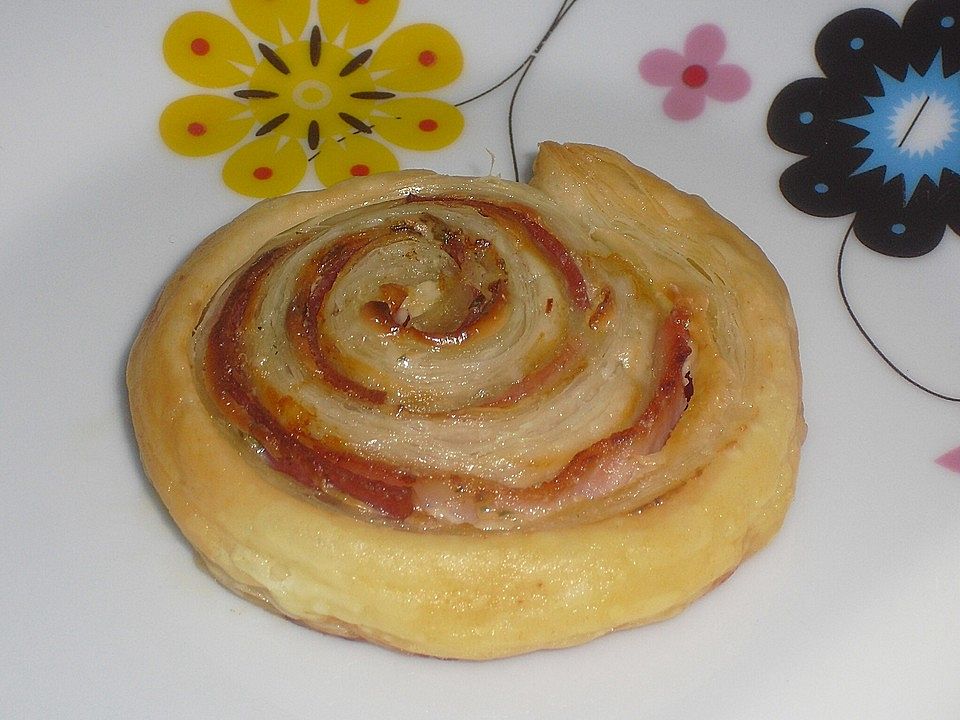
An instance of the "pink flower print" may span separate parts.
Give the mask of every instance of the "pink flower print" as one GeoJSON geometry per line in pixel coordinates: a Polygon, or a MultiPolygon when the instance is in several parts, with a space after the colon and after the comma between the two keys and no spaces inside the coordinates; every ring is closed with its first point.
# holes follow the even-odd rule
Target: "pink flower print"
{"type": "Polygon", "coordinates": [[[954,472],[960,473],[960,447],[958,447],[942,455],[935,460],[935,462],[945,468],[954,472]]]}
{"type": "Polygon", "coordinates": [[[719,63],[727,47],[724,32],[714,24],[703,24],[692,29],[685,39],[683,55],[668,48],[657,49],[645,55],[641,60],[639,66],[641,77],[652,85],[671,88],[663,100],[662,107],[668,117],[680,121],[696,118],[704,111],[707,97],[724,102],[736,101],[746,95],[751,83],[749,74],[739,65],[719,63]]]}

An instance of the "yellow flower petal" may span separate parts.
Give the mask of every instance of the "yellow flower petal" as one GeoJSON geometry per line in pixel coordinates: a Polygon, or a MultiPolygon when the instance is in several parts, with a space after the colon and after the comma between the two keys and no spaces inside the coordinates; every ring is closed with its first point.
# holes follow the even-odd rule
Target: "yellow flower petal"
{"type": "Polygon", "coordinates": [[[278,44],[289,38],[298,39],[303,31],[310,13],[310,0],[287,0],[281,3],[274,0],[231,0],[231,5],[238,19],[249,29],[265,40],[278,44]],[[284,36],[281,26],[286,30],[287,37],[284,36]]]}
{"type": "Polygon", "coordinates": [[[347,178],[397,170],[399,166],[397,159],[387,147],[365,135],[349,135],[340,141],[324,141],[314,162],[315,171],[321,183],[328,187],[347,178]]]}
{"type": "Polygon", "coordinates": [[[280,144],[281,138],[274,136],[264,136],[241,147],[228,158],[222,172],[224,181],[230,188],[244,195],[263,198],[281,195],[292,191],[302,180],[306,171],[307,159],[298,143],[291,141],[280,144]]]}
{"type": "Polygon", "coordinates": [[[463,66],[463,56],[457,40],[445,28],[432,24],[415,24],[403,28],[386,38],[371,58],[369,69],[376,78],[378,85],[393,90],[408,92],[420,92],[440,88],[454,81],[461,73],[463,66]]]}
{"type": "Polygon", "coordinates": [[[321,27],[325,40],[336,43],[345,48],[352,48],[370,41],[377,37],[388,27],[395,17],[399,4],[399,0],[317,0],[321,27]]]}
{"type": "Polygon", "coordinates": [[[400,147],[417,150],[434,150],[445,147],[455,141],[463,131],[464,119],[458,108],[445,102],[430,98],[399,98],[381,103],[377,106],[375,115],[371,119],[376,132],[389,142],[400,147]]]}
{"type": "Polygon", "coordinates": [[[159,125],[161,137],[170,149],[182,155],[196,157],[214,154],[225,150],[241,141],[249,131],[255,120],[249,116],[249,108],[241,102],[213,95],[194,95],[181,98],[168,105],[161,115],[159,125]]]}
{"type": "Polygon", "coordinates": [[[214,88],[227,87],[243,83],[248,75],[236,67],[234,63],[251,67],[255,64],[254,55],[244,35],[233,25],[222,17],[206,12],[190,12],[176,19],[168,29],[163,42],[164,57],[171,70],[184,79],[198,86],[214,88]]]}

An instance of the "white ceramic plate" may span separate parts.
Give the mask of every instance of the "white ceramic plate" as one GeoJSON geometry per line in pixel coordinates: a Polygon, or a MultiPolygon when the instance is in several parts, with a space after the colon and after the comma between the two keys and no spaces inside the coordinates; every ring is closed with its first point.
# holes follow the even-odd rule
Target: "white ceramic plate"
{"type": "MultiPolygon", "coordinates": [[[[960,709],[960,462],[950,451],[960,446],[960,285],[954,171],[960,168],[959,2],[917,3],[906,29],[907,0],[876,0],[872,5],[890,16],[838,16],[856,6],[845,1],[685,0],[681,3],[630,0],[555,2],[403,0],[391,23],[363,46],[375,47],[404,26],[428,21],[444,27],[462,52],[463,66],[445,85],[415,94],[460,107],[465,126],[455,141],[430,152],[389,146],[401,167],[429,166],[445,172],[527,177],[537,140],[585,141],[611,146],[690,192],[703,195],[762,245],[790,287],[799,321],[809,431],[794,505],[779,536],[723,585],[673,620],[568,649],[479,664],[414,658],[308,631],[235,598],[199,570],[140,469],[128,421],[122,373],[131,338],[166,277],[202,237],[253,202],[227,185],[221,172],[232,152],[248,143],[262,120],[231,147],[201,158],[178,154],[157,128],[163,110],[178,98],[202,92],[253,105],[230,89],[201,89],[171,70],[162,51],[166,31],[185,12],[212,12],[236,28],[256,57],[306,36],[318,13],[276,41],[256,37],[238,18],[256,2],[177,0],[64,4],[47,0],[7,8],[0,29],[3,110],[0,114],[0,432],[0,547],[4,577],[0,605],[0,715],[12,718],[460,717],[465,718],[955,718],[960,709]],[[814,153],[831,129],[842,138],[817,155],[817,172],[784,183],[798,210],[780,193],[780,174],[805,157],[772,141],[767,118],[777,139],[792,138],[814,153]],[[811,96],[777,96],[796,79],[824,77],[813,48],[828,24],[831,92],[807,108],[811,96]],[[863,242],[847,232],[855,216],[877,231],[863,242]],[[687,95],[665,108],[668,83],[687,95]],[[881,82],[873,66],[903,68],[881,82]],[[937,224],[948,225],[941,243],[929,249],[937,224]],[[846,107],[846,135],[835,123],[846,107]],[[902,223],[903,198],[915,203],[902,223]]],[[[320,187],[310,168],[298,188],[320,187]]]]}

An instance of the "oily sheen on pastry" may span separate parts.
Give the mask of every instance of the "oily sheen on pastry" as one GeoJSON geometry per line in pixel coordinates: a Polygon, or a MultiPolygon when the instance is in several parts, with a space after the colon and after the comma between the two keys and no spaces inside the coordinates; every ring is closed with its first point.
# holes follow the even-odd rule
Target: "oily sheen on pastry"
{"type": "Polygon", "coordinates": [[[145,469],[170,513],[211,573],[228,588],[306,626],[415,653],[451,658],[490,658],[580,643],[610,631],[669,617],[724,579],[778,530],[791,500],[803,431],[796,329],[787,293],[776,271],[753,243],[699,199],[685,195],[612,151],[594,146],[542,144],[530,184],[411,171],[354,179],[327,189],[263,201],[206,239],[169,280],[135,342],[126,372],[132,416],[145,469]]]}

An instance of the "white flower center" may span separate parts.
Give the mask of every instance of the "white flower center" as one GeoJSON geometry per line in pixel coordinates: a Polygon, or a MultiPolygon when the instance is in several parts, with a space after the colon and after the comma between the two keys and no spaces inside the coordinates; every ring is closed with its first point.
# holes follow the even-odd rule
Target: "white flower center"
{"type": "Polygon", "coordinates": [[[333,93],[328,85],[316,79],[308,79],[297,84],[292,93],[293,99],[296,104],[303,109],[308,110],[318,110],[327,106],[333,97],[333,93]]]}
{"type": "Polygon", "coordinates": [[[889,127],[889,138],[898,144],[901,151],[913,156],[923,156],[943,148],[945,144],[956,129],[958,123],[957,110],[950,101],[936,94],[932,94],[928,96],[915,93],[896,108],[889,127]]]}

